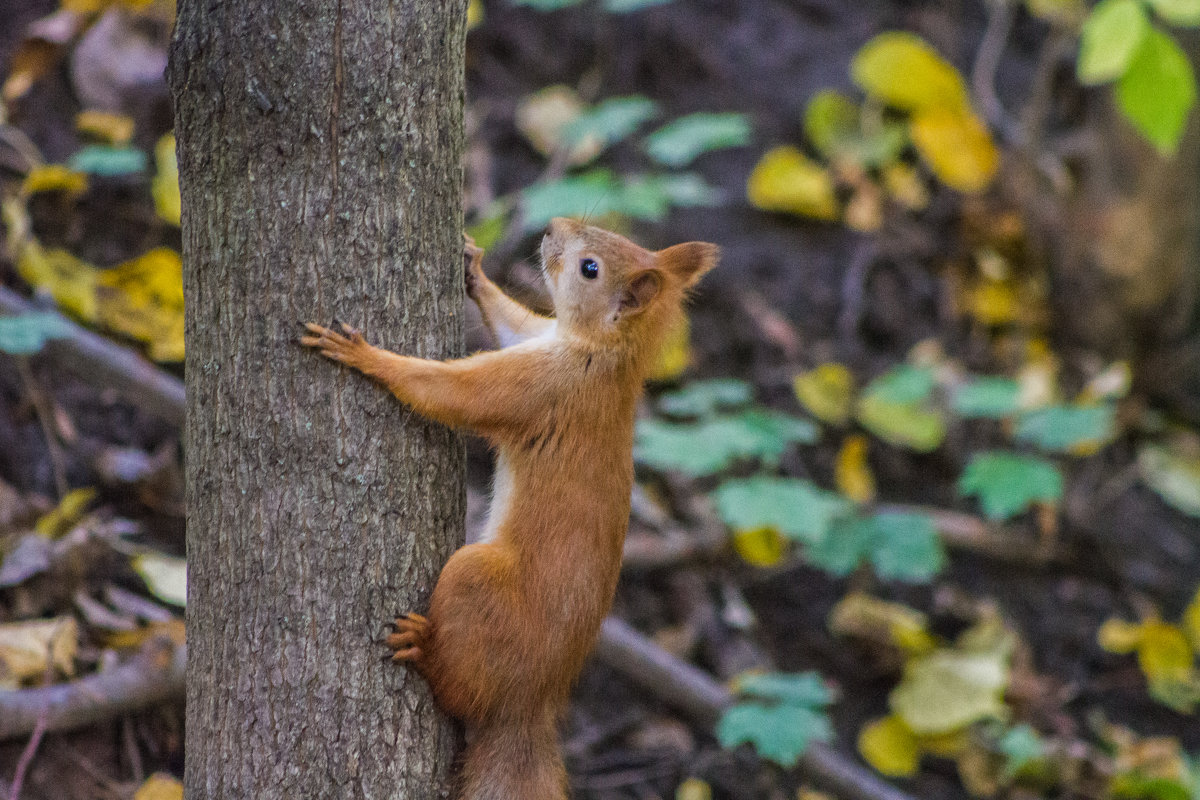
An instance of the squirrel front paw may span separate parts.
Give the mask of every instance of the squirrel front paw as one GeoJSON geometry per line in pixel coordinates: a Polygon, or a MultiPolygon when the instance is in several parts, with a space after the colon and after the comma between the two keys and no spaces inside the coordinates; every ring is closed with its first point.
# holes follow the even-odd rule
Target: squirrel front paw
{"type": "Polygon", "coordinates": [[[427,647],[427,641],[429,634],[429,624],[427,619],[419,614],[410,613],[397,618],[392,625],[395,631],[386,638],[386,645],[394,651],[390,659],[397,662],[406,661],[417,662],[421,660],[427,647]]]}
{"type": "Polygon", "coordinates": [[[472,237],[464,234],[464,278],[467,295],[473,299],[477,299],[477,294],[479,287],[488,280],[482,268],[482,259],[484,251],[476,245],[472,237]]]}
{"type": "Polygon", "coordinates": [[[315,348],[326,357],[352,367],[362,367],[363,357],[371,347],[358,330],[344,323],[338,323],[342,329],[342,334],[314,323],[308,322],[303,325],[312,335],[301,337],[300,343],[305,346],[315,348]]]}

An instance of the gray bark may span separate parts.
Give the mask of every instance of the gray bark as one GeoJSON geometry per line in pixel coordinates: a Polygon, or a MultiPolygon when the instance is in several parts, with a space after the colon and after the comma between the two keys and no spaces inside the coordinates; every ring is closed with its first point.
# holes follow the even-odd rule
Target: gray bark
{"type": "Polygon", "coordinates": [[[188,670],[185,784],[189,798],[435,797],[443,793],[455,736],[415,672],[384,661],[383,625],[400,611],[423,609],[442,563],[463,538],[463,445],[451,432],[420,420],[367,380],[296,345],[300,321],[339,318],[363,328],[373,342],[401,352],[440,359],[462,354],[461,174],[465,0],[264,0],[217,3],[181,0],[168,73],[174,94],[183,208],[187,348],[188,670]]]}

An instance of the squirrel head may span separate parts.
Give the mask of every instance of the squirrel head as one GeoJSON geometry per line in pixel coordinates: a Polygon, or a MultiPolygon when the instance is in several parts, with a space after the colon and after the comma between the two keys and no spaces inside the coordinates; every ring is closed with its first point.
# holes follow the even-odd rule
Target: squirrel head
{"type": "Polygon", "coordinates": [[[657,251],[646,250],[623,236],[567,218],[553,218],[541,243],[542,267],[553,298],[560,333],[600,346],[625,351],[636,357],[656,352],[666,331],[680,314],[685,297],[701,276],[716,265],[721,250],[715,245],[702,242],[688,242],[657,251]]]}

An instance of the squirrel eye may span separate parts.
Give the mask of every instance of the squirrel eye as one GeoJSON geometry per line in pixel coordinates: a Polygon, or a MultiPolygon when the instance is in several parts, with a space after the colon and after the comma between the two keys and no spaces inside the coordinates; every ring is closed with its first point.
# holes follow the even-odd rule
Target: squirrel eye
{"type": "Polygon", "coordinates": [[[580,272],[584,278],[590,280],[596,278],[599,273],[599,266],[595,260],[590,258],[583,258],[580,263],[580,272]]]}

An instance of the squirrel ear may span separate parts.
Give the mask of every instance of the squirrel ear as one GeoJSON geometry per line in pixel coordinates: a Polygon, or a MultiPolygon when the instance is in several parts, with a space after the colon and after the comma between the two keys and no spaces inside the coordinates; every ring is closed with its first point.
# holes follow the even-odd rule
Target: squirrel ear
{"type": "Polygon", "coordinates": [[[634,275],[622,290],[618,302],[618,315],[624,316],[638,313],[646,308],[658,294],[661,288],[662,280],[659,272],[655,269],[646,269],[634,275]]]}
{"type": "Polygon", "coordinates": [[[716,245],[704,242],[688,242],[669,247],[658,252],[657,257],[661,267],[681,281],[684,287],[691,287],[707,272],[717,265],[720,255],[720,248],[716,245]]]}

